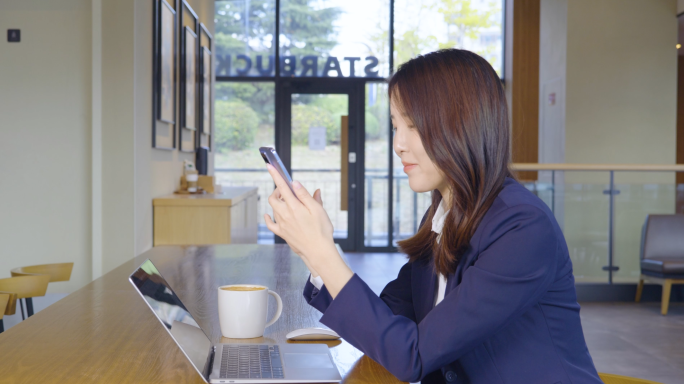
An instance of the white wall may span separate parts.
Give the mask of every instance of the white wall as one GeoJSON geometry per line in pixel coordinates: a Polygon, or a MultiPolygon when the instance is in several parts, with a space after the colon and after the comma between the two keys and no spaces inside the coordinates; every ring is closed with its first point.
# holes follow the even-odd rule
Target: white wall
{"type": "Polygon", "coordinates": [[[573,0],[568,2],[567,73],[566,161],[570,163],[626,163],[675,164],[676,77],[676,50],[677,28],[675,0],[573,0]]]}
{"type": "MultiPolygon", "coordinates": [[[[133,2],[122,2],[118,0],[102,0],[103,8],[102,28],[103,72],[102,100],[103,104],[102,130],[103,134],[102,147],[103,162],[102,203],[102,274],[106,273],[123,262],[151,248],[153,226],[152,199],[173,193],[179,183],[184,159],[194,161],[194,154],[152,148],[151,136],[152,112],[152,51],[153,1],[137,0],[133,2]]],[[[209,31],[213,33],[214,2],[210,0],[188,1],[209,31]]]]}
{"type": "MultiPolygon", "coordinates": [[[[151,145],[152,99],[152,25],[153,0],[122,1],[118,0],[3,0],[0,4],[0,30],[19,28],[22,34],[21,43],[7,43],[3,35],[0,41],[0,200],[0,278],[9,276],[9,270],[17,266],[68,261],[76,262],[71,282],[50,285],[49,292],[69,293],[152,247],[152,198],[172,193],[178,185],[183,159],[195,159],[192,154],[153,149],[151,145]]],[[[190,4],[213,33],[214,2],[210,0],[191,0],[190,4]]]]}
{"type": "Polygon", "coordinates": [[[134,52],[133,45],[135,40],[134,3],[116,0],[102,0],[102,123],[102,240],[102,275],[134,256],[134,188],[134,177],[136,166],[134,157],[135,123],[133,112],[135,106],[134,89],[135,79],[134,52]]]}
{"type": "Polygon", "coordinates": [[[48,2],[36,0],[3,0],[0,5],[0,146],[0,278],[9,277],[11,268],[27,265],[70,261],[75,263],[71,282],[50,284],[48,292],[70,292],[90,281],[90,78],[91,74],[90,17],[90,0],[55,0],[48,2]],[[5,31],[11,28],[21,29],[21,43],[7,43],[5,31]]]}
{"type": "MultiPolygon", "coordinates": [[[[153,198],[171,194],[178,186],[182,172],[183,160],[196,161],[193,153],[152,149],[150,125],[152,120],[152,57],[150,49],[152,45],[152,35],[146,32],[152,30],[152,21],[153,9],[151,1],[137,0],[135,4],[135,83],[135,99],[133,116],[135,121],[135,196],[134,200],[135,226],[134,250],[137,255],[151,248],[153,243],[152,234],[153,215],[152,204],[153,198]]],[[[214,0],[190,0],[189,4],[197,14],[200,21],[205,24],[212,34],[214,30],[214,0]]],[[[209,165],[209,169],[213,172],[213,160],[209,165]]]]}
{"type": "Polygon", "coordinates": [[[509,0],[505,2],[505,21],[504,42],[505,40],[504,49],[504,77],[505,93],[508,105],[509,124],[512,130],[512,105],[513,73],[513,10],[514,0],[509,0]]]}
{"type": "MultiPolygon", "coordinates": [[[[565,148],[565,161],[569,163],[618,163],[675,164],[676,129],[677,39],[676,0],[569,0],[567,16],[567,58],[565,148]]],[[[609,174],[605,172],[565,172],[564,205],[564,229],[577,281],[607,281],[607,274],[600,269],[607,264],[608,246],[608,198],[603,193],[609,182],[609,174]]],[[[614,264],[621,268],[614,276],[615,282],[637,282],[639,274],[639,247],[641,227],[647,213],[674,213],[674,175],[670,173],[617,172],[615,176],[616,188],[621,192],[615,199],[614,264]]]]}
{"type": "Polygon", "coordinates": [[[567,50],[567,14],[568,0],[541,0],[540,9],[540,49],[539,90],[539,163],[565,163],[565,93],[567,50]]]}

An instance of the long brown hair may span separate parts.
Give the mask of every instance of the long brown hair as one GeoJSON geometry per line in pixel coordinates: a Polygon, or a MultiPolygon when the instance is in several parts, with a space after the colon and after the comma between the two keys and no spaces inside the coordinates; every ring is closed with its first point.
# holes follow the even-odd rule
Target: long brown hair
{"type": "Polygon", "coordinates": [[[510,139],[507,104],[503,87],[499,77],[488,62],[476,54],[465,50],[445,49],[416,57],[401,65],[389,82],[389,95],[409,118],[417,129],[427,154],[447,180],[451,193],[448,212],[439,243],[436,233],[432,232],[432,219],[442,198],[438,190],[432,191],[432,203],[424,223],[414,236],[398,243],[400,249],[408,255],[411,262],[428,259],[432,255],[436,271],[445,275],[455,272],[460,257],[468,248],[470,240],[482,219],[500,191],[507,176],[512,176],[509,170],[510,154],[510,139]]]}

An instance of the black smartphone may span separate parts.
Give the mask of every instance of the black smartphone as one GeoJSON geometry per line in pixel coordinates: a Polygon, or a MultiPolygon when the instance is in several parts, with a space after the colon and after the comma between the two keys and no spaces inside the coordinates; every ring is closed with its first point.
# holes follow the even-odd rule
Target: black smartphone
{"type": "Polygon", "coordinates": [[[275,149],[270,147],[260,147],[259,151],[266,164],[271,164],[275,168],[285,181],[295,197],[297,196],[292,186],[293,181],[284,165],[281,160],[275,149]]]}

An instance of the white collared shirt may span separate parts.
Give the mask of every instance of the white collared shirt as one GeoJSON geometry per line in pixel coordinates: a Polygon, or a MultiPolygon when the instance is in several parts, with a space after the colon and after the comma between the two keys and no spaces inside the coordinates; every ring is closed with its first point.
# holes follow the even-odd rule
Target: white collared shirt
{"type": "MultiPolygon", "coordinates": [[[[449,211],[445,209],[445,204],[443,199],[439,205],[433,217],[432,222],[432,231],[438,234],[437,238],[437,242],[440,241],[443,228],[445,220],[449,211]]],[[[438,284],[436,289],[434,307],[438,304],[444,299],[447,282],[447,278],[439,272],[438,275],[438,284]]]]}
{"type": "MultiPolygon", "coordinates": [[[[444,206],[444,200],[442,200],[439,205],[432,220],[432,231],[438,234],[437,242],[439,242],[446,217],[448,213],[444,206]]],[[[438,284],[436,289],[434,307],[444,299],[447,279],[444,275],[438,273],[438,284]]],[[[320,276],[314,277],[311,274],[310,281],[318,290],[322,289],[324,282],[320,276]]]]}

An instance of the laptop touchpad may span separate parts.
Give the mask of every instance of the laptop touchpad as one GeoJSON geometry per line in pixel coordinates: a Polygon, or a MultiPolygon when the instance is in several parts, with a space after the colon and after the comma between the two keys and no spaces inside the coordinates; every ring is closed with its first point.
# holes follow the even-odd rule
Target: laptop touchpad
{"type": "Polygon", "coordinates": [[[326,354],[295,353],[284,353],[284,366],[290,368],[301,368],[305,369],[322,368],[334,368],[334,367],[328,355],[326,354]]]}

